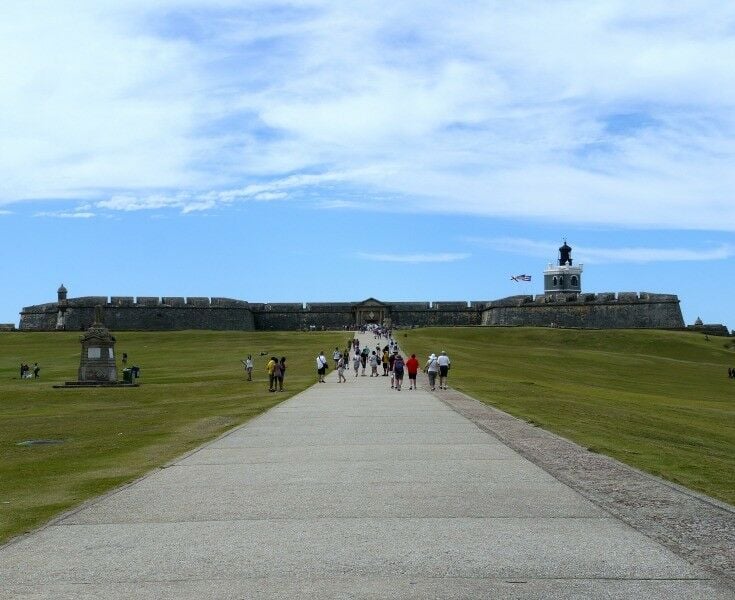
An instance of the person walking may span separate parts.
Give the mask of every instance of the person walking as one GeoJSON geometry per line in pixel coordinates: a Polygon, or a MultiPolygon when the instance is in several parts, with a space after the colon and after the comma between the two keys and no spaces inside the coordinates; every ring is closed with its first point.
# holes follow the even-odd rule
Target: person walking
{"type": "Polygon", "coordinates": [[[368,348],[364,347],[360,353],[362,370],[362,376],[365,376],[365,371],[366,369],[369,352],[368,348]]]}
{"type": "Polygon", "coordinates": [[[316,357],[316,364],[318,376],[318,382],[325,383],[325,376],[328,363],[323,351],[316,357]]]}
{"type": "Polygon", "coordinates": [[[387,346],[383,349],[381,361],[383,369],[383,376],[388,376],[389,362],[389,356],[387,346]]]}
{"type": "Polygon", "coordinates": [[[413,353],[410,358],[405,362],[406,372],[407,370],[410,385],[408,390],[415,390],[417,386],[416,385],[417,374],[419,367],[419,363],[416,357],[413,353]]]}
{"type": "Polygon", "coordinates": [[[346,382],[347,380],[344,375],[345,365],[345,360],[344,356],[340,356],[340,357],[337,363],[338,383],[346,382]]]}
{"type": "Polygon", "coordinates": [[[35,363],[34,364],[33,371],[33,375],[34,379],[40,378],[39,377],[40,368],[37,362],[35,363]]]}
{"type": "Polygon", "coordinates": [[[378,362],[379,360],[376,351],[372,351],[372,352],[369,358],[369,363],[371,368],[371,372],[370,377],[378,377],[378,362]]]}
{"type": "Polygon", "coordinates": [[[247,381],[252,381],[253,360],[251,355],[248,355],[246,359],[243,361],[244,368],[248,376],[247,377],[247,381]]]}
{"type": "Polygon", "coordinates": [[[355,353],[352,360],[353,362],[353,368],[355,373],[355,377],[358,377],[359,373],[359,370],[361,362],[361,358],[359,353],[355,352],[355,353]]]}
{"type": "Polygon", "coordinates": [[[277,377],[276,382],[278,386],[278,391],[283,392],[283,385],[286,369],[286,356],[282,356],[278,364],[278,371],[281,371],[275,376],[277,377]]]}
{"type": "Polygon", "coordinates": [[[397,391],[401,391],[402,383],[404,376],[404,368],[405,364],[403,359],[401,355],[397,354],[393,364],[395,383],[395,388],[397,391]]]}
{"type": "Polygon", "coordinates": [[[435,386],[436,378],[438,371],[437,357],[433,352],[428,358],[427,362],[423,370],[428,374],[429,383],[431,391],[435,391],[435,386]]]}
{"type": "Polygon", "coordinates": [[[337,368],[337,364],[339,359],[342,355],[338,347],[335,347],[333,354],[333,362],[334,360],[335,369],[337,368]]]}
{"type": "Polygon", "coordinates": [[[439,383],[440,389],[448,389],[446,383],[449,369],[451,364],[450,360],[445,351],[442,351],[440,355],[437,359],[437,363],[439,367],[439,383]]]}

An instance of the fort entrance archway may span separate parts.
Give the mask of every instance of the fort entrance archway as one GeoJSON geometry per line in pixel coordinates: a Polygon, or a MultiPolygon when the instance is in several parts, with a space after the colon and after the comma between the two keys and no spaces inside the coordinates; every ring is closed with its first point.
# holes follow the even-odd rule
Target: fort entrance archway
{"type": "Polygon", "coordinates": [[[353,310],[354,318],[354,322],[359,326],[369,324],[375,324],[382,325],[388,316],[388,308],[385,304],[380,302],[373,298],[370,298],[360,303],[356,304],[353,310]]]}

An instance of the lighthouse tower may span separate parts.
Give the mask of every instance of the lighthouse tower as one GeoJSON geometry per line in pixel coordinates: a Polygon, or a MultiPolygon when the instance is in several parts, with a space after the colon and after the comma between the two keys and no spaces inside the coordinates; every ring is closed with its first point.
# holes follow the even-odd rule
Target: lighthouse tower
{"type": "Polygon", "coordinates": [[[573,266],[573,261],[571,255],[572,249],[564,239],[564,243],[559,249],[559,254],[558,265],[554,265],[550,263],[544,271],[544,290],[546,295],[551,295],[559,293],[577,293],[581,292],[581,276],[583,269],[583,265],[573,266]]]}

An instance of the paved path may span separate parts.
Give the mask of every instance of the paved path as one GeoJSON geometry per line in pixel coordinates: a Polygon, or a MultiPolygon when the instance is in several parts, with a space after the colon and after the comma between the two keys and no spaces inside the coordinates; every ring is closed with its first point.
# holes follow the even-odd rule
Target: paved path
{"type": "Polygon", "coordinates": [[[386,378],[349,377],[347,384],[337,384],[333,372],[326,383],[317,385],[181,460],[0,550],[0,598],[106,599],[299,598],[682,598],[733,599],[733,591],[662,546],[621,522],[524,458],[425,391],[391,391],[386,378]]]}

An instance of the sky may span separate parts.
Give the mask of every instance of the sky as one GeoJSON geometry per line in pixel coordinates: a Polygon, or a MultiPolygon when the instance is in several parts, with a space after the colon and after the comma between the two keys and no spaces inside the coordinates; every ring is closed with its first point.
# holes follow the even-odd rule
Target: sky
{"type": "Polygon", "coordinates": [[[259,302],[359,301],[371,296],[386,301],[488,300],[543,292],[542,271],[568,239],[575,264],[584,263],[582,286],[585,292],[640,291],[678,294],[686,323],[697,318],[735,328],[735,38],[735,4],[726,0],[658,1],[394,1],[74,0],[3,0],[0,10],[0,169],[0,242],[3,253],[0,323],[17,323],[21,307],[54,301],[61,282],[73,296],[219,296],[259,302]],[[531,274],[531,283],[515,283],[511,275],[531,274]]]}

